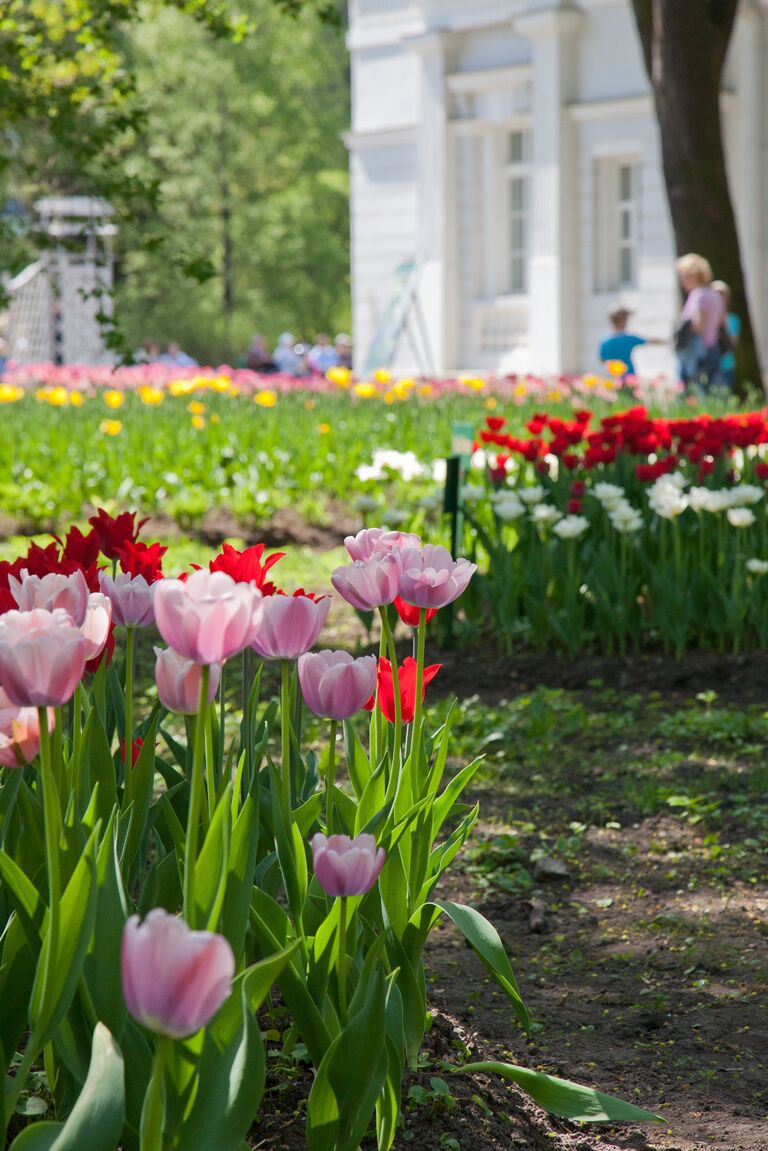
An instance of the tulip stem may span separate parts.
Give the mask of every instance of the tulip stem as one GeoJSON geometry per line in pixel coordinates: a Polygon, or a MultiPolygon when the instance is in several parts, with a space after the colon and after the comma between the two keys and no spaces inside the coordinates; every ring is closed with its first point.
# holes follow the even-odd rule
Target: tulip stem
{"type": "Polygon", "coordinates": [[[326,834],[330,837],[333,833],[333,795],[335,771],[337,720],[333,719],[330,722],[329,750],[326,783],[326,834]]]}
{"type": "Polygon", "coordinates": [[[393,770],[395,775],[399,775],[400,767],[402,735],[402,701],[400,689],[399,672],[393,632],[389,620],[387,604],[380,608],[382,631],[385,638],[390,657],[392,676],[395,720],[394,731],[394,754],[393,770]]]}
{"type": "Polygon", "coordinates": [[[225,690],[224,686],[225,678],[225,663],[220,666],[219,695],[220,714],[219,725],[219,777],[223,776],[225,757],[225,690]]]}
{"type": "Polygon", "coordinates": [[[126,633],[125,697],[124,754],[124,793],[128,802],[132,799],[132,756],[134,675],[135,653],[135,628],[127,626],[126,633]]]}
{"type": "Polygon", "coordinates": [[[141,1117],[141,1151],[162,1151],[165,1104],[164,1095],[164,1081],[165,1067],[171,1042],[167,1036],[157,1036],[152,1076],[147,1091],[141,1117]]]}
{"type": "Polygon", "coordinates": [[[81,798],[79,794],[82,774],[80,762],[82,728],[81,724],[82,716],[82,691],[81,684],[77,683],[72,702],[72,741],[71,778],[74,782],[74,790],[77,797],[81,798]]]}
{"type": "Polygon", "coordinates": [[[198,713],[195,727],[193,760],[191,777],[185,856],[183,907],[185,920],[191,928],[195,929],[196,915],[194,900],[195,867],[197,858],[197,842],[203,795],[204,753],[205,729],[210,669],[208,665],[202,665],[201,671],[198,713]]]}
{"type": "Polygon", "coordinates": [[[339,950],[337,972],[339,995],[339,1012],[341,1025],[345,1025],[347,1014],[347,959],[346,946],[347,924],[347,898],[343,895],[340,899],[338,940],[339,950]]]}
{"type": "MultiPolygon", "coordinates": [[[[419,619],[417,637],[417,646],[415,696],[415,704],[412,731],[412,752],[420,761],[422,743],[421,732],[423,697],[423,683],[425,656],[426,627],[427,609],[422,607],[419,611],[419,619]]],[[[420,786],[418,792],[414,792],[414,798],[418,798],[420,791],[420,786]]],[[[416,779],[420,778],[417,771],[416,779]]]]}
{"type": "Polygon", "coordinates": [[[212,708],[209,704],[206,693],[204,727],[205,739],[206,780],[207,790],[207,819],[205,811],[203,815],[204,823],[207,827],[213,815],[216,801],[216,768],[213,743],[212,708]]]}
{"type": "Polygon", "coordinates": [[[40,739],[40,757],[44,827],[47,862],[49,895],[48,944],[43,980],[42,1002],[45,1002],[53,966],[57,960],[60,904],[60,879],[58,849],[61,824],[60,800],[51,762],[51,744],[48,726],[48,713],[46,707],[38,707],[40,739]]]}
{"type": "Polygon", "coordinates": [[[290,662],[282,659],[281,664],[281,746],[282,768],[282,797],[285,818],[290,818],[292,807],[290,732],[290,662]]]}

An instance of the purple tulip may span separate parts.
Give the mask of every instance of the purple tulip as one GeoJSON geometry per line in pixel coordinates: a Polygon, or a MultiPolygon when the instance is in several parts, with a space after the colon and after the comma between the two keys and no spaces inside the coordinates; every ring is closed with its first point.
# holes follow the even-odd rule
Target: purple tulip
{"type": "Polygon", "coordinates": [[[325,623],[330,606],[330,599],[326,595],[317,600],[298,594],[293,596],[279,595],[264,597],[255,605],[251,643],[255,651],[265,659],[293,660],[309,651],[316,641],[325,623]]]}
{"type": "MultiPolygon", "coordinates": [[[[40,731],[38,710],[34,707],[17,707],[10,700],[4,691],[0,688],[0,765],[9,768],[15,768],[32,761],[39,752],[40,742],[40,731]]],[[[49,732],[53,731],[55,724],[55,711],[49,708],[47,725],[49,732]]]]}
{"type": "Polygon", "coordinates": [[[360,611],[369,611],[392,602],[398,594],[401,574],[399,558],[390,553],[372,555],[369,559],[356,561],[351,564],[336,568],[331,575],[331,583],[336,590],[347,602],[360,611]]]}
{"type": "Polygon", "coordinates": [[[298,659],[298,675],[304,700],[312,712],[319,716],[335,720],[343,720],[357,713],[376,691],[377,663],[375,656],[366,656],[355,659],[348,652],[324,650],[316,653],[306,653],[298,659]]]}
{"type": "Polygon", "coordinates": [[[463,558],[454,561],[446,548],[438,545],[426,545],[420,549],[406,549],[401,554],[402,573],[400,579],[399,594],[407,603],[420,608],[441,608],[454,601],[464,592],[477,566],[463,558]]]}
{"type": "Polygon", "coordinates": [[[155,585],[155,620],[163,639],[181,656],[200,664],[221,664],[245,648],[250,640],[254,607],[260,602],[261,594],[251,583],[237,583],[225,572],[200,570],[192,573],[187,580],[163,579],[155,585]]]}
{"type": "Polygon", "coordinates": [[[127,1007],[134,1019],[152,1031],[177,1039],[187,1037],[206,1025],[229,996],[235,969],[234,957],[230,944],[223,936],[205,931],[192,931],[185,922],[157,907],[150,911],[142,922],[136,914],[125,923],[122,944],[122,986],[127,1007]]]}
{"type": "MultiPolygon", "coordinates": [[[[186,659],[172,649],[161,649],[156,647],[155,679],[159,698],[164,707],[173,712],[186,715],[196,714],[198,710],[202,665],[191,660],[186,659]]],[[[210,667],[207,703],[211,704],[217,692],[220,678],[220,666],[213,663],[210,667]]]]}
{"type": "Polygon", "coordinates": [[[86,640],[66,610],[59,608],[49,611],[39,608],[28,611],[11,611],[0,617],[0,680],[10,701],[20,707],[53,707],[62,705],[70,700],[85,670],[86,640]]]}
{"type": "Polygon", "coordinates": [[[318,881],[327,893],[333,897],[365,894],[373,887],[383,867],[386,856],[383,848],[376,848],[375,836],[363,833],[352,839],[346,835],[334,835],[327,837],[321,833],[316,833],[311,840],[314,871],[318,881]]]}
{"type": "Polygon", "coordinates": [[[89,591],[83,572],[78,570],[68,575],[53,572],[41,577],[29,574],[27,569],[21,569],[21,581],[9,574],[8,580],[10,592],[21,611],[30,611],[34,609],[42,609],[50,612],[59,609],[66,610],[77,627],[81,626],[85,619],[88,602],[89,591]]]}
{"type": "Polygon", "coordinates": [[[353,561],[364,561],[369,559],[375,554],[386,554],[393,551],[399,551],[406,547],[417,547],[421,546],[421,540],[416,534],[396,531],[387,531],[381,528],[362,529],[356,536],[349,536],[345,537],[344,543],[348,553],[353,561]]]}
{"type": "Polygon", "coordinates": [[[133,576],[128,573],[119,573],[114,579],[105,572],[99,572],[100,589],[112,602],[112,617],[115,624],[125,627],[138,627],[151,626],[154,622],[154,597],[158,583],[149,584],[143,575],[133,576]]]}

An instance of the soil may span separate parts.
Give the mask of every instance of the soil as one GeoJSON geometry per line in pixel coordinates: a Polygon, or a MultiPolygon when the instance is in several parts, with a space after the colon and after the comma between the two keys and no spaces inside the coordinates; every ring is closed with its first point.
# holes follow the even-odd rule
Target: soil
{"type": "MultiPolygon", "coordinates": [[[[477,905],[499,931],[511,957],[536,1028],[530,1039],[518,1029],[502,994],[450,924],[434,933],[426,955],[434,1023],[426,1044],[428,1066],[408,1079],[404,1093],[404,1125],[394,1147],[444,1151],[663,1151],[765,1151],[768,1146],[768,889],[760,876],[741,874],[738,868],[702,869],[702,834],[696,824],[657,814],[621,826],[593,827],[584,833],[577,859],[560,875],[541,877],[532,891],[517,895],[492,887],[480,891],[472,874],[454,869],[441,895],[477,905]],[[663,1117],[663,1124],[586,1125],[549,1117],[514,1087],[486,1076],[453,1076],[440,1065],[460,1062],[462,1045],[477,1059],[519,1063],[619,1095],[663,1117]],[[414,1082],[428,1092],[433,1075],[448,1082],[454,1103],[415,1103],[408,1095],[414,1082]]],[[[508,660],[483,651],[438,652],[431,646],[429,659],[445,665],[432,690],[497,702],[545,685],[576,691],[586,706],[599,705],[602,684],[669,701],[671,706],[709,689],[732,706],[766,703],[768,655],[696,654],[678,662],[652,655],[617,661],[593,657],[570,660],[531,654],[508,660]]],[[[296,1098],[261,1120],[252,1146],[273,1151],[305,1151],[304,1120],[301,1103],[309,1084],[296,1084],[296,1098]]],[[[474,837],[493,837],[510,821],[509,799],[488,789],[478,793],[484,818],[474,837]]],[[[568,824],[568,795],[550,799],[560,823],[568,824]]],[[[685,770],[702,771],[702,764],[692,763],[685,770]]]]}

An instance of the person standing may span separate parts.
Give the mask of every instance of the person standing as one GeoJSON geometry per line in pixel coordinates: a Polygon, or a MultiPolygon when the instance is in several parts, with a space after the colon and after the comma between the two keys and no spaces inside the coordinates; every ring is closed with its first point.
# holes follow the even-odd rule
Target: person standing
{"type": "Polygon", "coordinates": [[[340,357],[336,349],[332,346],[327,333],[318,333],[314,344],[307,355],[307,361],[311,369],[318,374],[324,374],[332,367],[340,366],[340,357]]]}
{"type": "Polygon", "coordinates": [[[626,375],[636,375],[636,368],[632,358],[635,348],[648,344],[663,343],[661,340],[645,338],[627,331],[628,320],[632,313],[629,309],[618,303],[612,306],[608,314],[608,319],[612,329],[609,335],[604,338],[599,345],[598,354],[602,363],[618,361],[626,365],[627,369],[626,375]]]}
{"type": "Polygon", "coordinates": [[[719,339],[720,330],[725,318],[725,309],[723,298],[709,286],[712,281],[712,270],[707,260],[698,254],[690,253],[676,260],[676,269],[684,301],[675,335],[675,349],[678,355],[679,375],[684,384],[705,391],[715,384],[721,355],[719,339]]]}
{"type": "Polygon", "coordinates": [[[718,381],[719,385],[733,391],[735,384],[736,359],[734,350],[738,342],[741,330],[741,321],[739,316],[731,311],[731,292],[729,286],[723,281],[715,280],[710,285],[711,289],[722,297],[725,311],[724,331],[720,339],[720,358],[718,372],[718,381]]]}

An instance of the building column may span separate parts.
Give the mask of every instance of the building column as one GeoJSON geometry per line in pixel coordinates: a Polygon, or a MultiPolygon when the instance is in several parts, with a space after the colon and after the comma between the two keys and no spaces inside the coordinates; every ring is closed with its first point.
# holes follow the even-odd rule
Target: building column
{"type": "Polygon", "coordinates": [[[428,368],[439,373],[448,367],[450,358],[447,335],[448,247],[448,141],[445,72],[445,37],[440,31],[408,38],[407,45],[420,56],[421,64],[420,101],[420,118],[418,142],[418,222],[416,259],[418,268],[417,293],[428,347],[423,349],[428,368]]]}
{"type": "Polygon", "coordinates": [[[574,97],[575,41],[581,19],[579,11],[567,5],[522,15],[514,20],[514,31],[531,39],[533,67],[531,133],[532,152],[531,225],[529,268],[530,330],[531,365],[533,370],[559,372],[579,369],[576,361],[578,310],[576,271],[577,241],[577,168],[566,105],[574,97]]]}

